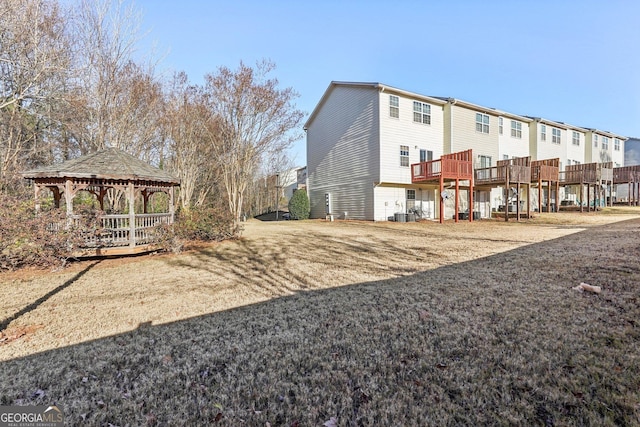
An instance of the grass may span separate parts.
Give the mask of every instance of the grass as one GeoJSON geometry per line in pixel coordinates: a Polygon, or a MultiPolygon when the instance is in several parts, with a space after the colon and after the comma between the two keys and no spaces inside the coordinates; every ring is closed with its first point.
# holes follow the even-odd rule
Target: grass
{"type": "MultiPolygon", "coordinates": [[[[588,225],[575,214],[565,214],[569,227],[559,227],[555,221],[561,214],[539,223],[415,224],[330,223],[304,222],[249,225],[246,240],[205,248],[177,257],[138,258],[116,268],[107,264],[78,266],[78,279],[61,274],[70,305],[79,308],[73,297],[97,275],[134,270],[153,278],[163,295],[157,303],[173,311],[176,294],[169,294],[161,277],[174,271],[173,285],[189,296],[183,281],[220,277],[219,286],[235,284],[225,291],[242,295],[225,310],[211,309],[193,317],[160,324],[156,318],[115,334],[1,361],[0,404],[60,404],[70,424],[101,425],[181,425],[320,426],[333,418],[337,426],[400,425],[640,425],[640,321],[639,294],[640,220],[588,225]],[[604,287],[599,296],[570,290],[581,281],[604,287]]],[[[214,306],[223,291],[198,280],[196,296],[214,306]]],[[[42,334],[56,335],[45,326],[6,345],[16,347],[40,340],[42,334]]],[[[51,301],[41,301],[27,316],[33,325],[47,318],[51,301]]],[[[138,298],[131,293],[122,300],[134,305],[138,298]]],[[[21,281],[22,286],[39,282],[37,277],[21,281]]]]}

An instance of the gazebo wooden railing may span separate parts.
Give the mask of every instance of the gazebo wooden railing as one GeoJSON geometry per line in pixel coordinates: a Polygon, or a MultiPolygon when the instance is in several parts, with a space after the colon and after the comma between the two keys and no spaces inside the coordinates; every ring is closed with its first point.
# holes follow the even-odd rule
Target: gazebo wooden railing
{"type": "MultiPolygon", "coordinates": [[[[591,188],[594,187],[594,198],[597,195],[600,200],[602,193],[602,187],[609,188],[609,199],[611,203],[613,201],[611,196],[613,184],[613,162],[595,163],[590,163],[566,166],[565,170],[559,173],[559,183],[564,186],[577,185],[580,187],[580,211],[583,212],[584,206],[583,198],[584,194],[584,187],[586,184],[587,190],[587,201],[590,202],[590,196],[591,188]]],[[[587,210],[591,209],[590,203],[587,203],[587,210]]],[[[594,202],[594,210],[595,208],[595,200],[594,202]]]]}
{"type": "Polygon", "coordinates": [[[613,182],[618,185],[628,184],[628,206],[638,206],[640,197],[640,165],[635,165],[633,166],[629,166],[617,167],[613,169],[613,182]]]}
{"type": "Polygon", "coordinates": [[[555,190],[555,202],[556,210],[559,205],[559,158],[536,160],[531,163],[531,183],[537,183],[538,195],[538,213],[543,211],[543,188],[545,181],[547,184],[547,197],[546,202],[547,212],[552,212],[552,196],[552,186],[555,190]]]}
{"type": "MultiPolygon", "coordinates": [[[[520,185],[527,185],[527,218],[530,218],[530,208],[529,204],[530,196],[531,172],[531,159],[529,155],[528,157],[515,158],[502,160],[497,162],[497,166],[485,168],[480,168],[475,170],[475,187],[488,187],[490,188],[503,187],[505,194],[505,201],[509,199],[509,190],[514,183],[516,187],[516,220],[520,220],[520,185]]],[[[505,221],[509,220],[509,205],[505,202],[505,221]]]]}
{"type": "MultiPolygon", "coordinates": [[[[109,252],[113,253],[118,251],[114,248],[126,248],[125,251],[130,252],[132,247],[139,247],[149,245],[157,242],[157,231],[160,226],[172,224],[173,220],[172,215],[168,213],[156,213],[152,214],[135,214],[135,221],[132,226],[129,214],[107,214],[97,217],[98,223],[95,230],[84,230],[82,234],[86,248],[110,248],[109,252]],[[133,234],[134,239],[130,239],[133,234]]],[[[79,215],[73,215],[73,223],[77,228],[81,230],[80,224],[82,219],[79,215]]]]}
{"type": "MultiPolygon", "coordinates": [[[[444,222],[444,181],[448,182],[455,181],[455,211],[454,220],[458,222],[459,199],[460,181],[468,181],[469,195],[469,206],[473,207],[473,163],[472,150],[442,155],[440,159],[417,163],[411,165],[412,179],[412,183],[439,183],[440,201],[440,223],[444,222]]],[[[473,221],[473,212],[469,212],[469,221],[473,221]]]]}

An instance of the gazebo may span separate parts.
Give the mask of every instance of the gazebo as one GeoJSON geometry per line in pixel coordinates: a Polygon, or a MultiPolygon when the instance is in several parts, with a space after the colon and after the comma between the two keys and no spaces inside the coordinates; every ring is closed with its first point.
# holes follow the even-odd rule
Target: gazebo
{"type": "Polygon", "coordinates": [[[168,225],[174,223],[174,188],[180,185],[180,181],[163,170],[154,167],[116,148],[108,148],[97,152],[61,163],[25,172],[21,175],[26,179],[32,179],[34,186],[36,211],[39,211],[44,190],[49,189],[53,194],[54,207],[60,208],[61,198],[65,200],[67,217],[71,223],[80,221],[80,216],[75,214],[73,201],[79,191],[86,191],[96,197],[102,211],[104,211],[105,197],[109,195],[116,198],[125,196],[126,206],[124,213],[105,213],[98,218],[97,230],[92,233],[83,233],[85,245],[82,249],[82,255],[115,255],[140,253],[155,249],[155,229],[162,224],[168,225]],[[148,213],[150,199],[156,193],[165,193],[168,197],[166,212],[148,213]]]}

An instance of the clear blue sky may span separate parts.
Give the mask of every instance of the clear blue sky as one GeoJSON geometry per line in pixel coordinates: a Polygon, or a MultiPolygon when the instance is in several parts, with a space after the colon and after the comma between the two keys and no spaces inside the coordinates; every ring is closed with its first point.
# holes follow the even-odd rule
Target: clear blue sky
{"type": "MultiPolygon", "coordinates": [[[[166,53],[158,69],[168,71],[185,71],[193,82],[201,83],[203,76],[223,65],[235,69],[241,61],[251,66],[264,57],[273,60],[277,67],[272,76],[278,78],[282,87],[292,87],[298,92],[297,107],[309,115],[332,80],[378,82],[426,95],[448,96],[522,115],[536,116],[640,138],[640,0],[545,0],[529,1],[509,0],[369,1],[219,0],[134,0],[144,17],[140,31],[148,32],[140,45],[142,52],[155,43],[157,53],[166,53]]],[[[305,140],[301,140],[291,149],[295,165],[306,164],[305,140]]]]}

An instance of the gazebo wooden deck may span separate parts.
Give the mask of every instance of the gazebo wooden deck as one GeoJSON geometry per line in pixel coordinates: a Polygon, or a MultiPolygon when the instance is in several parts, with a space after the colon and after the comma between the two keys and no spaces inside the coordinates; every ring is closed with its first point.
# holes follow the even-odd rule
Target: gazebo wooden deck
{"type": "MultiPolygon", "coordinates": [[[[560,172],[560,185],[565,186],[577,185],[580,189],[580,212],[584,212],[584,187],[586,184],[587,190],[587,209],[591,210],[590,202],[591,198],[591,188],[593,187],[593,191],[594,198],[602,199],[603,186],[605,188],[604,192],[606,197],[606,188],[610,187],[609,199],[612,204],[612,199],[611,195],[613,184],[613,162],[595,163],[590,163],[567,166],[564,171],[560,172]]],[[[594,200],[594,211],[596,208],[596,200],[594,200]]]]}
{"type": "Polygon", "coordinates": [[[469,222],[473,221],[473,163],[472,150],[442,155],[440,159],[423,162],[411,165],[412,177],[412,183],[439,183],[440,205],[440,223],[444,223],[444,182],[455,182],[455,209],[454,220],[458,223],[460,181],[468,181],[468,185],[464,187],[469,189],[469,222]]]}
{"type": "Polygon", "coordinates": [[[531,156],[525,157],[501,160],[497,162],[497,166],[477,169],[475,171],[475,187],[488,189],[501,187],[504,189],[505,205],[505,221],[509,220],[510,211],[508,202],[509,196],[509,192],[512,184],[516,185],[516,220],[520,220],[520,193],[521,185],[527,185],[526,210],[526,217],[530,218],[530,207],[531,163],[531,156]]]}
{"type": "MultiPolygon", "coordinates": [[[[114,148],[110,148],[58,164],[22,173],[23,177],[33,181],[35,190],[36,210],[39,211],[44,189],[53,192],[54,207],[59,208],[61,200],[64,196],[68,221],[67,225],[79,224],[82,218],[74,213],[74,199],[79,191],[86,191],[96,197],[102,212],[106,196],[119,197],[126,196],[126,209],[121,213],[102,214],[98,219],[97,229],[92,231],[83,230],[84,245],[78,255],[90,256],[97,255],[117,255],[141,253],[155,249],[157,227],[164,224],[168,225],[174,223],[174,188],[180,184],[179,180],[162,170],[151,166],[120,150],[114,148]],[[166,212],[148,213],[150,198],[156,193],[165,193],[168,197],[166,212]]],[[[66,225],[53,225],[54,229],[66,225]]]]}
{"type": "Polygon", "coordinates": [[[617,167],[613,169],[613,182],[616,184],[628,184],[628,202],[629,206],[638,206],[640,197],[640,165],[617,167]]]}
{"type": "Polygon", "coordinates": [[[547,212],[552,212],[552,204],[551,202],[552,188],[555,188],[555,201],[556,211],[559,204],[559,158],[552,159],[548,159],[532,161],[531,166],[531,182],[537,184],[538,194],[538,212],[543,212],[543,188],[545,181],[547,188],[547,198],[545,202],[546,204],[547,212]]]}

